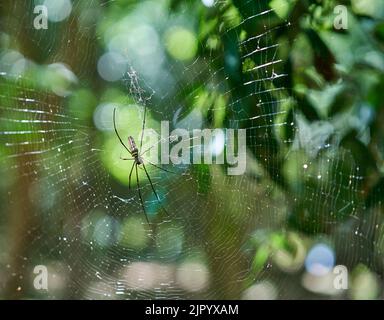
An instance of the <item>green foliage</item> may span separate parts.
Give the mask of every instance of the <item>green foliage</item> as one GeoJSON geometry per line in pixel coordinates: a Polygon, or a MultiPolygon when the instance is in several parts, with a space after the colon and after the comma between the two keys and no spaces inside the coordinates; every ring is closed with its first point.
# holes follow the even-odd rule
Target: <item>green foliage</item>
{"type": "MultiPolygon", "coordinates": [[[[108,213],[88,205],[89,214],[76,221],[82,225],[81,235],[84,245],[95,244],[95,259],[115,245],[134,260],[138,253],[148,252],[156,258],[174,262],[189,257],[183,250],[186,243],[200,252],[210,243],[213,252],[202,253],[214,271],[221,270],[215,256],[235,256],[239,251],[247,257],[248,276],[244,289],[260,279],[270,263],[276,264],[283,273],[300,272],[309,243],[321,237],[338,239],[345,229],[351,230],[358,221],[368,221],[373,225],[382,223],[382,204],[384,200],[384,5],[382,0],[321,1],[317,0],[225,0],[206,8],[201,1],[128,1],[118,0],[99,5],[76,4],[71,22],[66,25],[50,23],[44,38],[34,28],[22,33],[11,20],[8,29],[0,32],[0,62],[6,50],[21,51],[29,61],[23,77],[0,77],[0,117],[9,118],[1,131],[30,132],[27,144],[23,135],[15,135],[12,146],[6,145],[7,135],[0,135],[0,155],[12,156],[3,162],[0,172],[9,167],[19,168],[51,158],[64,167],[43,167],[50,175],[70,169],[76,185],[69,185],[69,178],[57,175],[57,183],[50,182],[52,197],[40,202],[44,224],[49,229],[58,216],[49,214],[49,200],[64,197],[71,189],[82,190],[77,178],[83,172],[105,171],[118,193],[126,194],[131,163],[117,160],[126,156],[113,131],[98,127],[97,117],[105,105],[119,109],[117,123],[121,137],[133,136],[138,142],[144,104],[148,106],[147,127],[159,129],[161,119],[184,125],[198,114],[201,127],[247,128],[249,160],[254,162],[245,176],[237,180],[224,178],[204,164],[191,167],[191,179],[179,185],[182,178],[157,174],[156,179],[173,190],[158,190],[162,203],[145,193],[150,219],[156,219],[164,204],[182,207],[181,202],[186,199],[203,201],[200,207],[187,204],[184,208],[200,212],[192,217],[177,211],[180,221],[160,224],[156,240],[152,239],[142,217],[128,216],[132,211],[108,213]],[[133,89],[128,76],[117,82],[107,82],[97,76],[97,58],[112,48],[122,54],[129,54],[130,64],[141,76],[133,89]],[[23,122],[23,114],[16,110],[25,107],[27,102],[31,108],[45,108],[48,121],[60,105],[77,129],[64,137],[53,135],[40,113],[31,122],[23,122]],[[81,166],[81,156],[90,144],[97,154],[103,168],[81,166]],[[347,30],[335,30],[336,5],[344,5],[348,11],[347,30]],[[33,145],[40,145],[48,150],[22,162],[17,155],[34,152],[33,145]],[[211,211],[222,214],[224,222],[214,224],[211,211]],[[219,182],[229,188],[218,195],[215,188],[219,182]],[[68,139],[80,142],[75,151],[68,147],[68,139]],[[47,143],[54,140],[62,147],[49,150],[47,143]],[[238,197],[236,204],[229,202],[234,192],[238,197]],[[68,163],[72,152],[78,162],[68,163]],[[24,101],[25,96],[35,101],[24,101]],[[269,219],[270,212],[277,214],[269,219]],[[216,244],[222,240],[227,245],[216,244]]],[[[374,233],[367,241],[370,248],[363,256],[373,263],[368,267],[382,273],[382,253],[372,243],[382,244],[383,235],[374,233]]],[[[366,267],[351,259],[348,263],[357,269],[352,277],[373,283],[375,278],[366,267]]],[[[16,178],[5,172],[2,193],[15,183],[16,178]]],[[[19,10],[27,22],[33,17],[20,11],[22,7],[7,4],[8,10],[19,10]]],[[[41,198],[47,188],[40,184],[32,196],[41,198]]],[[[71,210],[86,210],[74,199],[71,210]]],[[[219,276],[213,282],[220,290],[224,287],[219,276]]],[[[0,67],[13,68],[15,60],[0,67]]],[[[105,206],[116,208],[110,198],[105,206]]],[[[139,169],[139,179],[145,179],[145,173],[139,169]]],[[[42,173],[32,169],[34,178],[42,173]]],[[[111,116],[100,117],[110,122],[111,116]]],[[[376,291],[368,297],[378,296],[376,291]]],[[[240,275],[244,270],[233,271],[240,275]]]]}

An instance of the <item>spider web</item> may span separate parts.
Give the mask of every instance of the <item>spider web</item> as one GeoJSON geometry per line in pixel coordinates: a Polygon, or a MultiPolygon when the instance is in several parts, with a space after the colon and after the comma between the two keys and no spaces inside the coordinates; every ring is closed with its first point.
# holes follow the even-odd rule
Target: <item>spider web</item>
{"type": "MultiPolygon", "coordinates": [[[[51,83],[34,84],[41,69],[38,64],[25,59],[28,53],[19,49],[26,67],[19,72],[12,63],[2,63],[0,71],[0,136],[2,159],[1,171],[10,183],[0,186],[7,205],[3,212],[8,219],[18,219],[15,232],[20,234],[21,249],[12,245],[5,256],[2,271],[10,278],[12,273],[32,277],[30,270],[35,265],[46,265],[51,274],[50,289],[45,295],[51,297],[150,299],[221,298],[243,295],[247,287],[246,283],[262,279],[273,286],[279,297],[285,297],[284,288],[289,279],[274,262],[264,265],[260,274],[252,273],[253,247],[248,246],[261,230],[285,230],[293,212],[302,212],[298,223],[305,228],[306,223],[318,221],[326,230],[336,225],[341,215],[359,223],[358,214],[361,175],[346,152],[336,156],[337,141],[311,141],[303,132],[312,130],[306,122],[288,118],[286,104],[289,100],[285,89],[278,83],[286,75],[282,70],[283,61],[279,55],[279,44],[273,42],[273,33],[290,25],[286,20],[276,25],[276,13],[261,1],[257,4],[245,0],[233,13],[234,6],[221,0],[214,5],[224,15],[220,33],[223,39],[235,39],[236,48],[221,48],[187,63],[164,62],[161,67],[165,76],[160,83],[143,70],[142,61],[128,54],[129,70],[118,84],[127,92],[125,101],[108,101],[110,113],[101,113],[105,129],[96,128],[92,122],[73,113],[68,107],[72,90],[92,73],[86,61],[96,55],[91,44],[99,40],[93,33],[95,25],[76,28],[77,19],[71,14],[67,23],[74,32],[45,39],[43,33],[32,30],[32,8],[19,10],[20,3],[9,6],[11,17],[23,12],[20,27],[7,20],[8,33],[19,37],[26,29],[31,35],[31,43],[47,54],[49,63],[66,62],[70,51],[84,63],[84,67],[73,71],[75,76],[66,76],[71,86],[52,92],[51,83]],[[123,174],[112,172],[116,166],[128,171],[130,164],[118,160],[123,148],[117,148],[112,165],[107,164],[110,151],[105,141],[118,142],[111,129],[112,105],[118,105],[118,122],[123,139],[132,134],[137,142],[145,104],[148,114],[147,127],[168,119],[175,127],[182,125],[191,132],[195,128],[215,127],[189,107],[202,95],[201,87],[191,88],[189,84],[201,80],[213,101],[222,99],[222,104],[212,102],[209,112],[213,114],[227,113],[226,128],[247,128],[247,172],[240,176],[228,176],[222,166],[164,166],[175,171],[176,175],[152,168],[150,173],[154,186],[163,201],[159,204],[144,176],[139,176],[145,202],[152,224],[147,226],[135,186],[128,191],[127,181],[115,177],[123,174]],[[297,203],[294,195],[285,195],[279,185],[281,171],[275,155],[279,144],[287,161],[293,163],[288,172],[291,176],[304,177],[305,184],[294,186],[307,202],[297,203]],[[230,69],[236,51],[240,56],[243,79],[235,79],[230,69]],[[295,136],[277,141],[276,135],[285,129],[293,131],[295,136]],[[242,32],[252,23],[261,26],[255,35],[242,32]],[[62,52],[54,49],[58,41],[67,41],[68,47],[62,52]],[[89,50],[77,52],[76,41],[85,41],[89,50]],[[306,216],[306,208],[315,208],[316,216],[306,216]],[[244,15],[244,9],[253,5],[252,14],[244,15]],[[124,117],[128,114],[135,114],[132,121],[124,117]],[[160,209],[165,206],[169,217],[160,209]]],[[[84,8],[94,10],[102,21],[109,10],[119,7],[113,2],[73,2],[73,12],[84,8]]],[[[128,19],[156,4],[144,2],[133,7],[128,19]]],[[[37,295],[35,289],[20,287],[25,297],[37,295]]],[[[159,27],[151,14],[146,14],[146,23],[159,27]]]]}

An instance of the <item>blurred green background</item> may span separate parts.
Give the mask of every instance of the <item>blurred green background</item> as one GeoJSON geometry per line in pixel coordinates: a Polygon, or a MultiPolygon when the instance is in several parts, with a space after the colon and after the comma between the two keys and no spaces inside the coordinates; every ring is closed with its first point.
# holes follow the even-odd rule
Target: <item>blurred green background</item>
{"type": "MultiPolygon", "coordinates": [[[[166,298],[261,299],[379,299],[383,297],[383,266],[384,126],[384,2],[380,0],[323,1],[297,0],[212,0],[100,1],[40,0],[20,2],[1,0],[0,8],[0,299],[161,299],[166,298]],[[151,225],[147,226],[135,187],[128,191],[129,163],[118,160],[123,151],[113,131],[112,122],[113,107],[118,107],[117,124],[124,139],[131,134],[138,142],[145,104],[147,108],[146,126],[158,130],[162,121],[170,121],[171,129],[228,128],[247,128],[247,170],[243,176],[227,176],[225,165],[196,165],[166,166],[177,175],[151,168],[150,174],[161,199],[159,204],[141,170],[139,176],[151,225]],[[36,290],[34,267],[44,265],[48,271],[48,290],[36,290]],[[342,265],[347,273],[347,289],[337,287],[337,265],[342,265]],[[47,9],[47,28],[36,28],[36,18],[42,19],[39,5],[47,9]],[[335,23],[342,23],[344,28],[336,28],[335,23]]],[[[215,141],[217,153],[226,149],[225,141],[215,141]]]]}

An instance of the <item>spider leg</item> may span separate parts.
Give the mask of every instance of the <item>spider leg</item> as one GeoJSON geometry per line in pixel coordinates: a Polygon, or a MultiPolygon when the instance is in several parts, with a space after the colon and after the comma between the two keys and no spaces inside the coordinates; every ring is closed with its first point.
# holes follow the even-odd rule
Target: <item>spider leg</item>
{"type": "Polygon", "coordinates": [[[113,119],[114,129],[117,136],[120,142],[129,153],[130,154],[132,155],[131,151],[129,149],[124,143],[119,134],[116,126],[116,108],[114,108],[113,115],[113,119]]]}
{"type": "Polygon", "coordinates": [[[135,160],[135,158],[126,158],[120,157],[120,160],[135,160]]]}
{"type": "Polygon", "coordinates": [[[129,189],[131,189],[131,178],[135,164],[137,163],[135,162],[134,162],[131,168],[129,176],[129,187],[128,185],[129,189]]]}
{"type": "Polygon", "coordinates": [[[159,142],[160,144],[163,140],[164,142],[164,139],[159,139],[161,140],[158,140],[155,144],[148,148],[143,152],[140,152],[140,156],[144,155],[146,153],[155,147],[159,145],[159,142]]]}
{"type": "Polygon", "coordinates": [[[146,122],[146,118],[147,106],[145,102],[144,105],[144,116],[143,118],[142,129],[140,143],[140,150],[141,150],[143,142],[144,132],[146,122]]]}
{"type": "Polygon", "coordinates": [[[152,190],[156,197],[158,201],[162,208],[169,217],[169,215],[167,211],[163,206],[161,203],[160,197],[158,195],[154,187],[150,177],[144,164],[144,163],[142,164],[146,175],[151,186],[152,190]]]}
{"type": "Polygon", "coordinates": [[[148,152],[149,151],[153,148],[154,148],[154,145],[152,146],[144,151],[145,152],[140,153],[140,157],[141,156],[148,152]]]}
{"type": "Polygon", "coordinates": [[[149,221],[145,208],[142,196],[139,182],[138,171],[137,166],[138,166],[135,162],[136,173],[137,185],[137,189],[139,194],[139,198],[142,206],[143,211],[145,215],[148,225],[150,224],[149,221]]]}
{"type": "Polygon", "coordinates": [[[177,173],[163,168],[147,160],[145,161],[147,162],[151,165],[163,171],[170,173],[177,174],[177,173]]]}

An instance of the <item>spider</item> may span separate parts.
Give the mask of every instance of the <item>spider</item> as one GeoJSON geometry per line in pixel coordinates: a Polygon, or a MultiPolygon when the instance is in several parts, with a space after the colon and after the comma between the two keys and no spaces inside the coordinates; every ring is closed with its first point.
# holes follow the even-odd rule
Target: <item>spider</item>
{"type": "Polygon", "coordinates": [[[120,142],[123,146],[128,152],[131,156],[131,158],[124,158],[120,157],[121,160],[133,160],[133,163],[129,173],[128,188],[131,189],[131,180],[134,169],[135,170],[137,186],[137,189],[140,201],[147,223],[149,224],[148,216],[145,208],[140,186],[138,171],[138,168],[143,168],[145,172],[147,178],[152,190],[163,210],[168,214],[168,213],[162,205],[160,198],[153,185],[152,181],[145,165],[145,161],[152,166],[157,168],[163,171],[173,173],[173,172],[158,166],[147,160],[144,160],[143,155],[151,149],[152,147],[148,149],[141,153],[140,151],[142,147],[144,130],[145,126],[146,108],[144,108],[144,117],[142,126],[142,130],[140,142],[140,148],[138,148],[132,136],[128,136],[128,146],[124,143],[117,129],[116,124],[116,108],[114,108],[113,113],[113,119],[114,129],[117,136],[120,142]]]}

